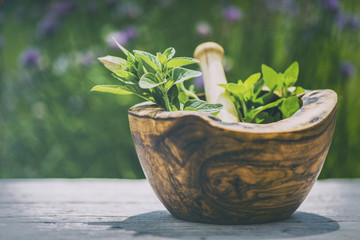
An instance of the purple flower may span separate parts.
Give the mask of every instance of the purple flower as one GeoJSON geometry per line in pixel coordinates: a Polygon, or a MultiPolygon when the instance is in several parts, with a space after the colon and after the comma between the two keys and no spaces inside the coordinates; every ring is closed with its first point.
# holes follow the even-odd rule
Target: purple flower
{"type": "Polygon", "coordinates": [[[112,32],[107,36],[106,41],[109,47],[117,49],[118,47],[114,40],[112,39],[114,39],[121,45],[125,45],[127,44],[129,40],[133,39],[136,35],[136,29],[132,27],[129,27],[121,31],[112,32]]]}
{"type": "Polygon", "coordinates": [[[359,28],[359,19],[355,16],[350,16],[348,19],[348,27],[354,30],[360,29],[359,28]]]}
{"type": "Polygon", "coordinates": [[[202,37],[206,37],[210,35],[212,31],[211,27],[207,22],[201,21],[196,24],[196,30],[198,34],[202,37]]]}
{"type": "Polygon", "coordinates": [[[107,36],[106,41],[109,47],[112,48],[118,48],[117,44],[115,43],[114,39],[121,45],[126,45],[128,41],[128,39],[124,33],[123,31],[116,31],[111,33],[107,36]]]}
{"type": "Polygon", "coordinates": [[[93,62],[94,64],[95,57],[93,53],[89,51],[87,52],[81,53],[77,55],[77,61],[79,65],[85,67],[90,66],[93,62]]]}
{"type": "Polygon", "coordinates": [[[241,20],[243,15],[241,10],[238,7],[234,6],[228,6],[223,9],[223,15],[226,20],[233,22],[241,20]]]}
{"type": "Polygon", "coordinates": [[[37,32],[40,37],[45,37],[50,36],[57,32],[59,28],[59,21],[55,17],[48,15],[39,22],[37,28],[37,32]]]}
{"type": "Polygon", "coordinates": [[[321,5],[323,9],[330,11],[336,12],[340,10],[340,4],[338,0],[320,0],[320,5],[321,5]]]}
{"type": "Polygon", "coordinates": [[[337,25],[340,29],[341,30],[349,29],[354,30],[358,30],[359,28],[359,19],[355,16],[354,15],[348,16],[341,13],[338,13],[335,19],[337,25]]]}
{"type": "Polygon", "coordinates": [[[345,61],[346,62],[342,62],[340,66],[340,72],[343,78],[344,77],[346,79],[350,78],[354,76],[355,76],[356,72],[356,68],[355,67],[351,62],[345,61]]]}
{"type": "Polygon", "coordinates": [[[347,23],[347,16],[343,15],[345,14],[340,13],[335,17],[335,21],[338,27],[342,30],[346,27],[347,23]]]}
{"type": "Polygon", "coordinates": [[[69,0],[69,1],[56,2],[51,5],[50,8],[51,15],[55,16],[56,17],[61,17],[66,15],[70,13],[76,8],[76,3],[75,5],[74,1],[69,0]]]}
{"type": "Polygon", "coordinates": [[[137,32],[135,27],[126,27],[128,28],[124,29],[124,31],[123,31],[125,35],[126,35],[129,40],[134,38],[135,36],[136,38],[137,32]]]}
{"type": "Polygon", "coordinates": [[[27,68],[32,67],[38,65],[40,58],[40,51],[36,48],[32,47],[27,49],[21,54],[20,61],[22,66],[27,68]]]}

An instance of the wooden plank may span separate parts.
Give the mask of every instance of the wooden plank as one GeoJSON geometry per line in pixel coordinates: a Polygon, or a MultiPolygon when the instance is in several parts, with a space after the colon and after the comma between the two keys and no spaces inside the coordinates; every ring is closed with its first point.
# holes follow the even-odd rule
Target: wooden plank
{"type": "Polygon", "coordinates": [[[360,179],[354,180],[332,180],[318,181],[309,196],[294,215],[285,221],[265,224],[251,225],[232,225],[228,226],[196,223],[188,222],[176,219],[169,214],[158,200],[145,180],[52,180],[0,180],[0,240],[17,239],[111,239],[270,239],[330,239],[357,239],[360,234],[360,179]]]}

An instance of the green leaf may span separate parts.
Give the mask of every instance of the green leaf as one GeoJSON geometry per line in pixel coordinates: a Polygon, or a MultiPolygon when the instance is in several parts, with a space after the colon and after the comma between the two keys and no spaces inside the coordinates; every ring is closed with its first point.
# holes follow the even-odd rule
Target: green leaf
{"type": "Polygon", "coordinates": [[[116,39],[114,37],[112,38],[113,40],[122,51],[128,58],[133,59],[135,58],[133,54],[131,54],[128,50],[118,43],[116,39]]]}
{"type": "Polygon", "coordinates": [[[269,112],[268,114],[265,110],[264,112],[260,112],[253,120],[253,122],[257,123],[258,124],[263,122],[270,117],[269,112]]]}
{"type": "Polygon", "coordinates": [[[265,83],[263,79],[259,79],[254,85],[253,98],[254,99],[260,94],[263,88],[265,83]]]}
{"type": "Polygon", "coordinates": [[[160,53],[157,53],[157,59],[161,64],[165,64],[167,61],[167,57],[164,55],[160,53]]]}
{"type": "Polygon", "coordinates": [[[271,68],[263,64],[262,66],[262,70],[263,78],[265,82],[265,85],[270,88],[269,89],[273,91],[279,85],[280,85],[281,81],[279,78],[279,77],[278,73],[271,68]]]}
{"type": "Polygon", "coordinates": [[[247,88],[244,84],[240,84],[231,83],[227,84],[220,84],[218,85],[224,87],[227,91],[235,95],[243,94],[247,89],[247,88]]]}
{"type": "Polygon", "coordinates": [[[175,111],[180,110],[180,105],[179,94],[178,87],[175,85],[173,85],[169,90],[167,93],[168,95],[168,99],[169,99],[172,110],[175,111]]]}
{"type": "Polygon", "coordinates": [[[245,119],[249,122],[252,122],[255,117],[261,112],[271,108],[277,107],[280,103],[284,101],[284,98],[281,98],[274,102],[272,102],[266,105],[262,106],[259,107],[253,110],[248,112],[247,119],[245,119]]]}
{"type": "Polygon", "coordinates": [[[133,94],[129,91],[123,89],[125,88],[124,86],[116,85],[96,85],[90,90],[93,91],[104,92],[109,93],[122,95],[126,95],[133,94]]]}
{"type": "Polygon", "coordinates": [[[221,110],[223,106],[222,104],[210,104],[205,101],[201,100],[191,99],[192,100],[188,100],[184,105],[184,110],[189,111],[197,111],[209,113],[213,113],[217,112],[221,110]]]}
{"type": "Polygon", "coordinates": [[[284,100],[280,106],[279,109],[282,113],[283,114],[283,118],[287,118],[291,116],[297,111],[299,110],[300,106],[299,101],[297,96],[293,96],[284,100]]]}
{"type": "Polygon", "coordinates": [[[161,66],[161,65],[157,58],[153,55],[147,52],[136,50],[134,50],[135,54],[137,55],[145,62],[155,70],[159,69],[161,66]]]}
{"type": "Polygon", "coordinates": [[[197,77],[201,76],[202,74],[201,72],[187,69],[179,67],[172,69],[172,77],[174,81],[175,84],[197,77]]]}
{"type": "Polygon", "coordinates": [[[175,54],[175,49],[173,47],[169,47],[171,48],[166,49],[163,54],[164,55],[166,56],[169,61],[175,54]]]}
{"type": "Polygon", "coordinates": [[[200,62],[196,59],[187,57],[176,57],[178,58],[174,58],[169,61],[168,60],[167,66],[169,69],[183,66],[195,63],[199,63],[200,62]]]}
{"type": "Polygon", "coordinates": [[[284,99],[282,98],[278,99],[277,101],[273,102],[270,103],[260,107],[255,110],[259,111],[261,111],[259,110],[263,111],[267,109],[274,108],[272,107],[277,107],[278,105],[284,101],[284,99]]]}
{"type": "Polygon", "coordinates": [[[284,77],[285,77],[284,81],[287,87],[294,86],[297,81],[299,73],[299,65],[297,61],[294,62],[294,63],[290,65],[284,73],[284,77]]]}
{"type": "Polygon", "coordinates": [[[111,56],[104,56],[106,57],[101,57],[97,59],[108,69],[113,72],[115,72],[121,70],[122,70],[127,67],[127,62],[125,59],[117,57],[111,56]]]}
{"type": "Polygon", "coordinates": [[[271,92],[269,92],[265,94],[260,97],[254,99],[253,102],[253,103],[261,105],[265,105],[271,102],[274,98],[274,94],[271,92]]]}
{"type": "Polygon", "coordinates": [[[146,68],[145,69],[143,61],[139,56],[135,56],[135,58],[133,62],[131,63],[134,70],[134,74],[135,74],[140,77],[146,73],[147,73],[146,68]]]}
{"type": "Polygon", "coordinates": [[[173,80],[171,79],[167,79],[166,83],[164,87],[164,89],[168,90],[175,85],[173,80]]]}
{"type": "Polygon", "coordinates": [[[165,102],[163,93],[158,87],[154,87],[156,88],[151,89],[151,94],[157,104],[161,106],[165,109],[166,108],[165,106],[165,102]]]}
{"type": "Polygon", "coordinates": [[[295,90],[290,94],[295,95],[297,95],[305,93],[305,89],[304,89],[301,87],[297,86],[295,90]]]}
{"type": "Polygon", "coordinates": [[[127,80],[123,82],[125,82],[129,84],[133,84],[137,82],[137,77],[133,74],[130,72],[122,70],[115,72],[115,75],[124,80],[127,80]]]}
{"type": "Polygon", "coordinates": [[[260,78],[261,77],[261,73],[257,73],[253,74],[245,80],[244,84],[249,88],[254,86],[254,85],[260,78]]]}
{"type": "Polygon", "coordinates": [[[139,86],[144,89],[148,89],[153,88],[162,84],[166,82],[166,81],[161,82],[155,75],[151,73],[146,73],[148,74],[145,74],[141,77],[139,82],[139,86]]]}

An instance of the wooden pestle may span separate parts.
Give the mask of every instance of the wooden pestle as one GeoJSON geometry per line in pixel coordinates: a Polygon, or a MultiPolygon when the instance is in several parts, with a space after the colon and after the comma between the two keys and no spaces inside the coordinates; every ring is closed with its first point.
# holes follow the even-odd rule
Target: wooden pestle
{"type": "Polygon", "coordinates": [[[224,122],[239,122],[237,114],[236,109],[230,97],[226,92],[226,90],[217,84],[227,84],[226,76],[225,75],[222,64],[222,59],[224,54],[224,50],[219,44],[212,42],[207,42],[197,46],[194,53],[194,57],[200,61],[200,65],[203,75],[205,91],[206,99],[211,104],[220,103],[224,106],[217,116],[219,118],[224,122]]]}

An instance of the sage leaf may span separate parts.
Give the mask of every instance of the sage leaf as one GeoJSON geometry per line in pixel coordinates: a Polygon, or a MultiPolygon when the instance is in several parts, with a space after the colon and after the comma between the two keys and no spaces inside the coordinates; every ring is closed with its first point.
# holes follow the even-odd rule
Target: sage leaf
{"type": "Polygon", "coordinates": [[[115,75],[118,77],[122,79],[126,80],[126,83],[133,84],[137,81],[137,77],[133,74],[130,72],[123,70],[119,70],[121,71],[117,71],[116,70],[115,75]]]}
{"type": "Polygon", "coordinates": [[[181,106],[179,98],[179,94],[178,87],[175,85],[173,85],[169,90],[167,94],[170,102],[172,103],[172,110],[175,111],[181,110],[181,106]]]}
{"type": "Polygon", "coordinates": [[[171,48],[167,48],[163,53],[163,55],[165,55],[169,61],[173,56],[174,56],[176,51],[175,50],[173,47],[169,47],[171,48]]]}
{"type": "Polygon", "coordinates": [[[169,61],[168,60],[167,67],[170,69],[192,64],[196,63],[200,63],[199,62],[197,59],[186,57],[176,57],[178,58],[174,58],[169,61]]]}
{"type": "Polygon", "coordinates": [[[183,81],[191,79],[197,77],[201,76],[202,74],[201,72],[187,69],[181,67],[177,67],[172,70],[172,77],[174,81],[175,84],[183,82],[183,81]]]}
{"type": "Polygon", "coordinates": [[[121,95],[126,95],[133,94],[130,91],[124,90],[124,87],[119,85],[96,85],[90,90],[93,91],[104,92],[109,93],[121,95]]]}
{"type": "Polygon", "coordinates": [[[167,81],[159,81],[159,79],[152,73],[148,73],[146,74],[145,74],[141,77],[139,82],[139,86],[144,89],[148,89],[156,87],[166,82],[167,81]]]}
{"type": "Polygon", "coordinates": [[[113,40],[122,51],[128,58],[133,60],[135,58],[133,54],[132,54],[125,48],[120,44],[119,44],[115,38],[114,37],[112,38],[113,40]]]}
{"type": "MultiPolygon", "coordinates": [[[[200,76],[202,72],[187,69],[179,67],[186,65],[199,62],[196,59],[183,57],[177,58],[172,58],[175,54],[175,49],[171,47],[165,50],[163,53],[159,52],[154,55],[145,51],[134,50],[134,56],[114,39],[115,42],[126,56],[126,60],[121,58],[110,56],[99,58],[106,68],[113,72],[112,75],[119,80],[118,85],[102,85],[96,86],[91,90],[119,94],[134,94],[148,101],[154,102],[168,111],[172,111],[183,110],[186,102],[191,98],[198,99],[198,97],[191,88],[186,88],[183,82],[189,79],[200,76]]],[[[205,106],[203,106],[204,111],[210,111],[205,106]]],[[[198,108],[200,106],[193,106],[198,108]]],[[[189,106],[189,109],[193,107],[189,106]]]]}
{"type": "Polygon", "coordinates": [[[198,111],[208,113],[213,113],[217,112],[221,110],[223,106],[222,104],[210,104],[203,100],[191,99],[192,100],[188,100],[184,105],[184,110],[189,111],[198,111]]]}
{"type": "Polygon", "coordinates": [[[161,65],[158,59],[153,55],[147,52],[136,50],[134,50],[135,54],[136,54],[145,62],[155,70],[156,70],[161,67],[161,65]]]}
{"type": "Polygon", "coordinates": [[[167,61],[167,57],[164,55],[160,53],[157,53],[157,59],[161,64],[165,64],[167,61]]]}
{"type": "Polygon", "coordinates": [[[109,56],[109,55],[107,56],[98,58],[99,61],[108,69],[113,72],[119,71],[122,70],[127,67],[127,61],[124,59],[119,57],[109,56]]]}

